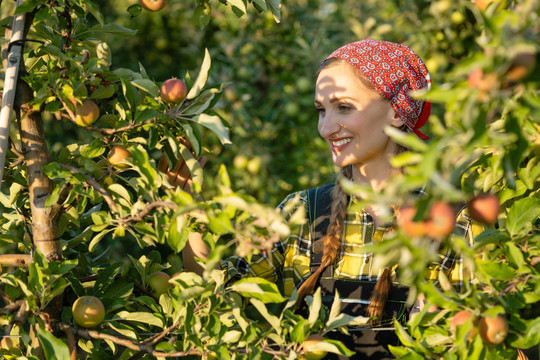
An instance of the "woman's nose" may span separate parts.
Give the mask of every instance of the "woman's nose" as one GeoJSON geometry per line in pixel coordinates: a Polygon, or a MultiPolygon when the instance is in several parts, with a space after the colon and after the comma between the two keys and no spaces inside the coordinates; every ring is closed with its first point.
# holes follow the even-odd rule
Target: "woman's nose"
{"type": "Polygon", "coordinates": [[[341,125],[336,121],[335,117],[334,117],[327,113],[323,118],[322,115],[319,119],[319,131],[320,135],[324,138],[328,138],[333,134],[334,134],[340,131],[341,125]]]}

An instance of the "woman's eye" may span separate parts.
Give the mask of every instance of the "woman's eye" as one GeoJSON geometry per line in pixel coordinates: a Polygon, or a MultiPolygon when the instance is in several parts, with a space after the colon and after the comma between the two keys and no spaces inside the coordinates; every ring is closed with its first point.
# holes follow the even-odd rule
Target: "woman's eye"
{"type": "Polygon", "coordinates": [[[324,113],[325,109],[324,111],[324,108],[320,108],[318,107],[317,106],[316,111],[321,114],[324,113]]]}
{"type": "Polygon", "coordinates": [[[351,109],[352,108],[348,105],[342,104],[338,106],[338,109],[341,111],[347,111],[351,109]]]}

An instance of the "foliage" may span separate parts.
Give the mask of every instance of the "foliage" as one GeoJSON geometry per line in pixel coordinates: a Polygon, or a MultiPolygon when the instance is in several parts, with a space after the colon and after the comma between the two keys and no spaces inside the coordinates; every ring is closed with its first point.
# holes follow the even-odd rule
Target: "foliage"
{"type": "MultiPolygon", "coordinates": [[[[46,205],[58,212],[59,241],[62,247],[62,260],[48,261],[46,255],[34,250],[28,176],[19,134],[13,130],[0,197],[2,216],[0,238],[4,252],[32,253],[33,262],[26,268],[6,269],[0,278],[3,307],[0,323],[19,341],[17,349],[0,349],[5,358],[67,357],[75,337],[78,349],[90,358],[129,358],[139,352],[153,358],[191,355],[196,358],[295,358],[303,353],[302,344],[311,333],[324,333],[366,320],[339,314],[339,299],[329,310],[321,305],[318,291],[311,299],[307,318],[293,312],[294,298],[284,299],[276,285],[255,277],[228,284],[220,271],[213,270],[220,259],[234,253],[244,256],[266,249],[289,229],[273,206],[288,192],[329,182],[333,172],[324,142],[317,136],[312,102],[314,77],[318,64],[335,47],[358,38],[371,37],[408,43],[430,67],[434,88],[425,96],[435,104],[427,131],[433,137],[427,144],[403,133],[391,133],[395,140],[411,149],[394,159],[394,165],[407,168],[380,195],[353,184],[343,184],[368,203],[403,206],[402,194],[426,185],[427,195],[418,200],[419,217],[425,217],[431,204],[440,200],[460,206],[482,191],[497,194],[502,207],[497,223],[478,236],[472,248],[459,236],[443,243],[462,255],[464,264],[474,270],[475,279],[457,290],[441,272],[438,281],[426,284],[423,273],[441,245],[428,237],[409,238],[398,229],[393,238],[373,249],[383,262],[401,264],[400,280],[412,285],[414,293],[423,292],[436,311],[427,306],[404,326],[395,324],[403,346],[392,348],[399,358],[515,358],[517,348],[538,347],[539,258],[539,97],[539,3],[529,0],[490,5],[484,10],[469,1],[334,1],[302,0],[279,7],[278,1],[197,1],[195,5],[173,0],[159,13],[149,13],[133,2],[27,0],[18,11],[30,11],[34,19],[27,38],[40,41],[26,43],[24,80],[33,88],[33,109],[40,112],[51,149],[45,174],[54,182],[46,205]],[[451,332],[451,318],[461,310],[472,311],[474,317],[504,315],[511,329],[504,343],[489,346],[478,336],[467,342],[465,334],[477,328],[476,319],[451,332]],[[99,296],[108,312],[100,327],[88,330],[73,325],[71,304],[82,295],[99,296]],[[203,277],[183,271],[182,254],[189,231],[200,232],[211,251],[203,277]],[[181,156],[187,162],[194,180],[192,194],[171,187],[157,165],[162,154],[174,165],[181,156]],[[167,105],[158,95],[161,81],[171,77],[184,78],[190,90],[184,103],[167,105]],[[100,118],[88,128],[75,125],[73,115],[78,105],[90,98],[100,109],[100,118]],[[146,280],[158,270],[172,275],[172,289],[154,299],[146,280]],[[116,145],[125,145],[131,155],[122,166],[110,164],[106,157],[116,145]],[[204,173],[196,159],[202,154],[210,158],[204,173]],[[62,304],[56,318],[49,317],[59,298],[62,304]]],[[[326,340],[316,349],[351,355],[338,341],[326,340]]],[[[2,4],[3,25],[10,20],[14,6],[2,4]]]]}

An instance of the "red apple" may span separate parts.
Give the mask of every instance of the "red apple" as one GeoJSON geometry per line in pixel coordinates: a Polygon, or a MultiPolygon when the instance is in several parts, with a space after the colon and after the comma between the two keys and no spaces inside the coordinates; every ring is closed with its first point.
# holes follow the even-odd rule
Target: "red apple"
{"type": "Polygon", "coordinates": [[[162,9],[166,6],[167,2],[166,0],[139,0],[140,5],[147,10],[156,12],[162,9]]]}
{"type": "MultiPolygon", "coordinates": [[[[474,324],[475,316],[469,311],[463,310],[465,311],[460,311],[455,314],[452,318],[450,324],[450,330],[453,335],[457,334],[456,333],[456,330],[458,326],[465,324],[468,319],[471,318],[474,324]]],[[[474,329],[469,332],[468,337],[469,342],[474,336],[475,330],[474,332],[474,329]]]]}
{"type": "Polygon", "coordinates": [[[439,239],[444,238],[452,233],[454,229],[456,220],[456,215],[454,209],[447,203],[442,201],[438,201],[431,206],[430,212],[430,216],[426,223],[426,232],[428,236],[439,239]]]}
{"type": "Polygon", "coordinates": [[[508,333],[508,325],[506,320],[500,315],[494,318],[488,317],[482,317],[479,322],[478,327],[479,333],[481,337],[487,344],[496,345],[502,343],[505,339],[508,333]]]}
{"type": "Polygon", "coordinates": [[[500,206],[498,198],[494,195],[490,194],[483,194],[475,197],[470,201],[469,206],[469,213],[472,219],[483,223],[492,224],[496,222],[500,211],[500,206]]]}
{"type": "Polygon", "coordinates": [[[426,235],[426,227],[424,221],[417,222],[413,220],[416,214],[416,208],[412,206],[408,206],[401,209],[398,216],[398,225],[407,236],[412,237],[420,237],[426,235]]]}
{"type": "Polygon", "coordinates": [[[170,103],[178,104],[183,101],[187,94],[187,87],[184,81],[180,79],[175,78],[171,78],[163,82],[161,86],[160,93],[161,97],[165,102],[170,103]]]}

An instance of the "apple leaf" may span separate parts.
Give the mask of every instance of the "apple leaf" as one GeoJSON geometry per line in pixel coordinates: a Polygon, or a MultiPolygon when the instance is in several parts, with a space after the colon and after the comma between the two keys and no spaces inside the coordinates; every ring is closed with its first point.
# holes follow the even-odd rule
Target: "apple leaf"
{"type": "Polygon", "coordinates": [[[155,98],[159,97],[160,93],[160,90],[154,82],[148,79],[136,79],[130,82],[137,87],[145,91],[153,97],[155,98]]]}
{"type": "Polygon", "coordinates": [[[114,320],[127,320],[139,322],[159,327],[163,326],[162,320],[152,314],[148,312],[135,312],[121,311],[115,315],[114,320]]]}
{"type": "Polygon", "coordinates": [[[203,126],[213,131],[218,137],[220,141],[223,145],[232,144],[229,137],[229,129],[223,125],[223,123],[219,117],[220,116],[204,114],[201,114],[194,120],[203,126]]]}
{"type": "Polygon", "coordinates": [[[228,3],[235,7],[241,11],[245,14],[247,10],[246,7],[246,6],[243,0],[228,0],[228,3]]]}
{"type": "Polygon", "coordinates": [[[209,73],[211,65],[211,58],[208,49],[205,49],[205,54],[201,68],[199,73],[193,85],[188,93],[186,97],[188,100],[193,99],[201,92],[205,85],[208,78],[209,73]]]}
{"type": "Polygon", "coordinates": [[[243,296],[251,298],[255,298],[265,303],[271,303],[282,302],[286,300],[280,293],[276,285],[264,279],[256,277],[251,277],[242,279],[236,282],[230,286],[230,290],[237,292],[243,296]]]}
{"type": "Polygon", "coordinates": [[[50,332],[45,330],[40,327],[37,331],[38,338],[42,346],[46,359],[69,359],[70,355],[68,347],[64,342],[57,338],[50,332]]]}
{"type": "Polygon", "coordinates": [[[508,230],[511,235],[516,235],[523,232],[531,231],[533,222],[539,217],[540,209],[540,199],[536,198],[525,198],[519,200],[512,205],[508,213],[506,224],[508,230]]]}

